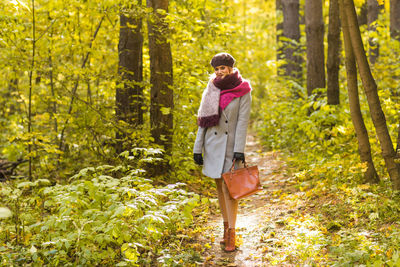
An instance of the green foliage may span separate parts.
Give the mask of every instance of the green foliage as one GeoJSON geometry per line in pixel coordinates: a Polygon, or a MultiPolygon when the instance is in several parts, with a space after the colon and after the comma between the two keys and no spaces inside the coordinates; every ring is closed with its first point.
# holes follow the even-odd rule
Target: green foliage
{"type": "MultiPolygon", "coordinates": [[[[161,158],[162,148],[151,145],[149,116],[150,90],[146,19],[151,19],[149,10],[138,1],[47,1],[37,0],[35,4],[35,61],[32,67],[33,7],[22,1],[6,1],[0,3],[0,138],[0,156],[12,161],[33,156],[33,181],[11,180],[1,185],[0,197],[0,222],[0,265],[106,265],[127,266],[157,264],[171,266],[200,260],[185,231],[191,226],[194,208],[208,201],[184,190],[183,182],[207,187],[192,159],[192,147],[197,128],[195,115],[209,76],[213,71],[208,62],[216,52],[226,51],[234,55],[242,75],[250,80],[253,87],[253,117],[267,148],[286,151],[297,189],[304,193],[304,198],[317,206],[314,216],[304,217],[301,225],[289,218],[285,223],[286,227],[304,227],[295,238],[295,256],[307,264],[334,262],[339,266],[361,264],[369,266],[395,266],[399,264],[399,198],[391,189],[364,98],[361,94],[361,103],[373,150],[373,155],[381,180],[379,185],[361,185],[364,166],[359,160],[356,140],[347,104],[344,71],[341,70],[341,106],[327,106],[324,89],[307,99],[304,84],[279,79],[276,74],[275,19],[274,1],[179,0],[171,1],[166,16],[169,26],[174,68],[174,110],[163,109],[174,114],[174,139],[171,163],[173,170],[168,177],[146,177],[145,169],[161,158]],[[136,127],[115,119],[115,91],[119,84],[118,65],[119,15],[121,11],[134,17],[143,19],[144,49],[144,125],[136,127]],[[27,133],[27,118],[29,71],[33,71],[33,122],[31,134],[27,133]],[[126,133],[132,148],[116,156],[114,145],[117,131],[126,133]],[[32,144],[32,154],[27,154],[27,144],[32,144]],[[323,249],[328,250],[328,260],[324,256],[323,249]],[[308,233],[306,227],[317,227],[308,233]]],[[[380,48],[380,55],[373,69],[390,132],[394,137],[399,119],[398,64],[399,43],[390,39],[388,29],[388,11],[380,17],[376,33],[364,34],[364,44],[369,37],[376,38],[380,48]]],[[[22,174],[27,174],[26,164],[17,170],[22,174]]],[[[304,33],[299,44],[306,43],[304,33]]]]}
{"type": "Polygon", "coordinates": [[[51,185],[48,179],[39,179],[34,182],[24,181],[5,184],[0,191],[1,203],[12,209],[14,216],[0,221],[0,261],[2,265],[24,264],[67,265],[99,265],[135,266],[155,262],[163,262],[168,255],[172,263],[179,258],[174,251],[165,252],[164,247],[176,248],[182,245],[182,240],[175,235],[190,225],[192,221],[192,211],[199,203],[199,195],[185,191],[183,182],[160,187],[153,186],[150,180],[143,178],[141,169],[133,169],[127,165],[114,166],[103,165],[95,167],[88,167],[71,177],[69,183],[51,185]]]}
{"type": "MultiPolygon", "coordinates": [[[[268,86],[268,97],[261,107],[262,114],[256,125],[267,147],[271,149],[285,151],[285,158],[289,163],[291,174],[295,176],[293,183],[300,191],[299,198],[305,201],[310,209],[305,219],[302,215],[294,215],[286,220],[284,225],[296,224],[298,228],[305,227],[310,235],[302,236],[295,236],[293,244],[287,244],[287,250],[294,251],[286,258],[295,257],[298,263],[340,266],[395,266],[399,264],[399,215],[400,209],[398,192],[393,192],[385,167],[380,148],[360,81],[359,91],[362,111],[370,139],[373,159],[381,181],[376,185],[364,184],[363,176],[366,166],[360,162],[357,141],[351,119],[346,94],[344,65],[340,70],[341,96],[341,106],[329,106],[326,102],[326,93],[324,89],[307,99],[305,86],[289,81],[272,81],[268,86]]],[[[378,86],[378,91],[392,140],[396,141],[399,121],[398,64],[399,42],[390,39],[388,28],[388,11],[379,19],[376,33],[363,32],[363,38],[368,50],[368,37],[376,38],[379,44],[380,53],[377,62],[371,66],[378,86]]]]}
{"type": "MultiPolygon", "coordinates": [[[[281,198],[299,198],[305,201],[310,211],[305,216],[296,214],[285,220],[285,228],[296,226],[296,234],[285,250],[292,251],[285,259],[289,260],[293,256],[297,263],[342,266],[364,265],[369,266],[396,266],[400,249],[398,241],[400,205],[398,193],[392,191],[389,179],[385,171],[383,160],[380,154],[380,148],[375,136],[372,123],[368,115],[365,99],[361,97],[364,118],[369,132],[375,164],[381,178],[380,184],[375,185],[363,184],[363,176],[366,166],[360,162],[356,138],[350,116],[343,87],[341,98],[345,102],[340,106],[328,106],[324,98],[305,97],[293,100],[291,91],[300,89],[300,95],[305,96],[305,89],[295,83],[283,90],[276,90],[284,86],[272,83],[270,97],[263,107],[263,120],[258,122],[259,128],[266,146],[275,150],[282,150],[286,152],[285,160],[289,163],[290,171],[294,177],[293,184],[300,191],[299,196],[281,195],[281,198]]],[[[382,89],[381,94],[383,107],[386,113],[391,113],[398,108],[391,99],[397,97],[382,89]]],[[[393,135],[398,124],[391,116],[387,121],[393,135]]],[[[390,82],[383,75],[379,83],[390,82]]],[[[285,262],[284,259],[274,259],[278,262],[285,262]]],[[[326,95],[323,89],[318,95],[326,95]]]]}
{"type": "MultiPolygon", "coordinates": [[[[33,7],[20,1],[7,1],[1,4],[0,25],[2,29],[0,35],[0,66],[1,86],[0,128],[0,155],[12,161],[33,156],[33,177],[46,177],[53,181],[65,179],[86,166],[94,166],[105,163],[115,163],[115,137],[117,132],[126,133],[130,147],[145,147],[154,141],[150,135],[149,109],[150,99],[150,67],[147,43],[147,19],[151,19],[150,10],[138,1],[86,1],[51,1],[35,1],[35,53],[33,69],[32,132],[27,134],[27,115],[29,78],[27,74],[32,69],[33,7]],[[143,57],[144,116],[145,124],[135,127],[115,119],[115,90],[120,84],[118,71],[119,12],[133,17],[143,19],[143,34],[144,38],[143,57]],[[28,144],[32,146],[31,154],[26,153],[28,144]]],[[[247,3],[215,0],[209,1],[170,1],[166,18],[170,29],[169,38],[173,55],[174,99],[174,110],[165,112],[172,112],[174,116],[174,141],[171,161],[173,168],[173,176],[160,178],[171,181],[187,181],[187,170],[195,169],[190,155],[197,128],[195,121],[201,94],[205,87],[209,76],[213,71],[208,62],[215,53],[225,51],[232,53],[243,76],[251,81],[254,89],[253,98],[255,104],[265,92],[266,81],[265,76],[273,75],[275,67],[271,59],[275,57],[274,46],[274,12],[264,12],[274,8],[272,2],[247,1],[247,3]]],[[[27,167],[25,163],[20,170],[27,174],[27,167]]]]}
{"type": "MultiPolygon", "coordinates": [[[[138,1],[37,1],[35,3],[35,40],[33,44],[33,2],[10,1],[0,2],[0,78],[0,156],[10,160],[33,158],[33,181],[11,179],[2,185],[0,206],[6,206],[12,211],[11,218],[8,210],[2,210],[0,225],[0,265],[152,265],[156,263],[170,266],[199,260],[196,246],[184,247],[191,237],[185,233],[193,221],[192,209],[199,205],[199,196],[185,192],[181,183],[170,184],[178,181],[207,186],[210,181],[199,180],[199,170],[192,161],[192,147],[197,128],[195,121],[200,98],[209,76],[213,71],[208,62],[216,52],[229,51],[235,56],[242,74],[253,82],[254,95],[262,95],[265,84],[264,75],[273,73],[274,67],[271,62],[265,65],[265,59],[274,57],[274,50],[270,49],[274,36],[264,29],[273,27],[273,13],[265,14],[264,8],[272,8],[272,3],[253,1],[247,3],[258,7],[248,8],[240,2],[222,1],[170,1],[167,19],[169,26],[174,68],[174,110],[162,110],[174,114],[174,137],[173,152],[170,162],[173,168],[170,176],[150,177],[145,171],[161,158],[162,148],[153,146],[150,134],[149,110],[150,96],[148,41],[146,19],[151,19],[150,10],[138,1]],[[143,52],[144,124],[136,127],[115,119],[115,90],[120,84],[118,68],[119,12],[143,20],[144,47],[143,52]],[[115,137],[117,132],[125,132],[132,148],[119,155],[115,154],[115,137]],[[28,135],[27,123],[29,71],[33,71],[32,130],[28,135]],[[251,48],[260,42],[264,48],[256,51],[251,48]],[[244,16],[234,16],[239,6],[244,16]],[[32,154],[27,153],[28,144],[32,145],[32,154]],[[260,68],[262,72],[253,73],[252,68],[260,68]],[[31,58],[34,44],[35,57],[31,58]]],[[[18,170],[21,177],[27,174],[27,165],[22,163],[18,170]]],[[[205,205],[207,198],[200,202],[205,205]]]]}

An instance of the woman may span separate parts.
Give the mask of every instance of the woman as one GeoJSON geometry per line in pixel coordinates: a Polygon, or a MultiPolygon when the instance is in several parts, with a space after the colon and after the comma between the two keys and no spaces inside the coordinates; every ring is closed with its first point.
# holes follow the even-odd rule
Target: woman
{"type": "Polygon", "coordinates": [[[235,168],[245,161],[244,152],[247,129],[250,114],[251,100],[251,87],[248,81],[244,80],[237,69],[233,68],[235,60],[229,53],[219,53],[212,58],[211,65],[216,72],[211,77],[205,90],[204,90],[198,114],[198,118],[197,122],[199,126],[194,147],[194,161],[199,165],[203,165],[203,174],[216,180],[218,199],[223,219],[224,229],[224,238],[220,243],[225,245],[225,251],[230,252],[235,250],[235,228],[238,205],[238,201],[231,198],[227,188],[221,177],[222,173],[229,171],[235,159],[235,168]]]}

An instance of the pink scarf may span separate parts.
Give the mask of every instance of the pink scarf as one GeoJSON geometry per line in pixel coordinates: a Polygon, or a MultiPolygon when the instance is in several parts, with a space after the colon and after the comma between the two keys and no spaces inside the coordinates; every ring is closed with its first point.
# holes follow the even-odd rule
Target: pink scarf
{"type": "Polygon", "coordinates": [[[220,93],[220,99],[219,106],[222,110],[226,108],[231,101],[235,98],[240,97],[250,92],[251,91],[251,87],[248,81],[243,81],[243,82],[236,87],[235,87],[231,89],[222,90],[220,93]]]}
{"type": "Polygon", "coordinates": [[[250,92],[251,91],[251,87],[249,82],[245,80],[240,76],[239,71],[235,68],[235,72],[229,75],[222,79],[219,77],[210,80],[206,88],[203,93],[202,99],[198,113],[198,117],[197,122],[199,126],[204,128],[218,125],[219,120],[221,113],[221,111],[225,109],[234,98],[240,97],[250,92]]]}

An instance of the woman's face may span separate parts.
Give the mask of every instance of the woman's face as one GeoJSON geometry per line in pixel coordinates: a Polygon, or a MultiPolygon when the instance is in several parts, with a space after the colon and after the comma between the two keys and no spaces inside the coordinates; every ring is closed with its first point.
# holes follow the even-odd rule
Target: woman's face
{"type": "Polygon", "coordinates": [[[220,66],[215,67],[215,73],[217,77],[221,77],[223,78],[227,75],[231,73],[232,68],[224,65],[220,65],[220,66]]]}

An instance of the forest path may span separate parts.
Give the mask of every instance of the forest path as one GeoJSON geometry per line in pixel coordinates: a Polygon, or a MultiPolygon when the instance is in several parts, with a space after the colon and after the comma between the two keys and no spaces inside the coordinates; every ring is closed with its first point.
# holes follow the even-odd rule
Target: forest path
{"type": "Polygon", "coordinates": [[[286,218],[303,206],[298,197],[292,198],[292,202],[287,200],[289,196],[296,191],[291,178],[286,173],[287,166],[279,157],[279,153],[264,151],[253,131],[247,136],[246,157],[249,166],[258,165],[261,180],[264,190],[250,197],[240,200],[236,231],[238,248],[235,252],[227,253],[223,251],[223,245],[219,244],[223,232],[222,219],[218,206],[214,205],[204,231],[199,240],[206,248],[202,254],[203,260],[203,266],[269,266],[273,265],[286,266],[291,266],[297,262],[292,251],[288,253],[288,249],[296,249],[286,243],[291,239],[296,236],[295,229],[286,227],[286,218]]]}

